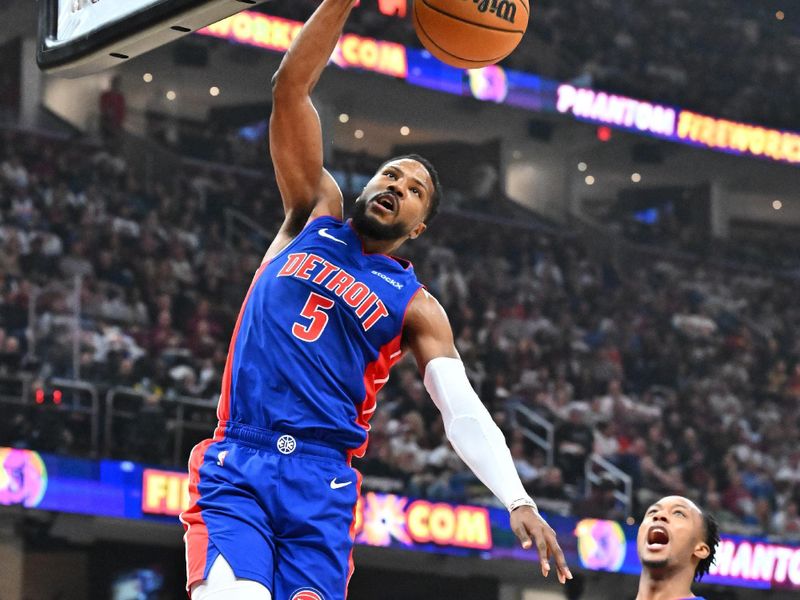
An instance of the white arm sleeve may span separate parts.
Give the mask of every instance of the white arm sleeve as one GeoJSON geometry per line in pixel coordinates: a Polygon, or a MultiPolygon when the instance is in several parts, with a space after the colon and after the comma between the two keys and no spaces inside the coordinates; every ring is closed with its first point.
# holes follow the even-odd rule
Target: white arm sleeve
{"type": "Polygon", "coordinates": [[[503,435],[474,391],[467,377],[462,361],[454,358],[438,357],[428,363],[425,370],[424,384],[435,404],[442,414],[446,434],[456,453],[482,482],[486,485],[510,511],[521,505],[535,506],[522,485],[503,435]]]}

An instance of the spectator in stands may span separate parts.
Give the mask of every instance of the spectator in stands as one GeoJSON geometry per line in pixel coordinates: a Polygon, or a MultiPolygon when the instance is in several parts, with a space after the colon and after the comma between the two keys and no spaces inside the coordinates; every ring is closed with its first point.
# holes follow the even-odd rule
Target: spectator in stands
{"type": "Polygon", "coordinates": [[[23,189],[27,187],[29,182],[29,174],[19,155],[15,154],[10,154],[0,165],[0,174],[7,183],[19,189],[23,189]]]}
{"type": "Polygon", "coordinates": [[[523,483],[527,487],[533,487],[542,474],[541,470],[535,466],[528,460],[525,448],[524,438],[518,435],[513,441],[510,446],[511,454],[516,468],[523,483]]]}
{"type": "Polygon", "coordinates": [[[800,484],[800,450],[794,448],[789,456],[783,458],[781,466],[778,468],[775,476],[777,480],[790,482],[794,485],[800,484]]]}
{"type": "Polygon", "coordinates": [[[16,336],[6,336],[4,331],[0,330],[3,334],[0,338],[0,373],[16,374],[19,370],[22,364],[22,353],[20,341],[16,336]]]}
{"type": "Polygon", "coordinates": [[[723,492],[722,503],[725,508],[739,518],[743,518],[749,515],[754,515],[755,510],[755,501],[751,493],[745,486],[741,474],[734,468],[729,475],[730,482],[727,487],[723,492]]]}
{"type": "Polygon", "coordinates": [[[557,459],[557,463],[561,468],[565,482],[576,484],[583,480],[586,461],[593,449],[594,439],[593,431],[585,422],[585,410],[577,406],[569,408],[569,420],[559,425],[555,432],[555,443],[557,459]]]}
{"type": "Polygon", "coordinates": [[[126,116],[126,102],[121,90],[121,80],[120,76],[116,75],[111,79],[109,88],[102,93],[99,98],[99,105],[100,125],[101,133],[104,139],[111,140],[117,137],[123,128],[126,116]]]}
{"type": "Polygon", "coordinates": [[[110,375],[109,379],[109,383],[115,386],[131,388],[135,388],[141,379],[136,372],[136,364],[133,358],[127,357],[121,357],[109,371],[110,375]]]}
{"type": "Polygon", "coordinates": [[[534,486],[533,490],[537,498],[539,497],[551,500],[568,500],[567,492],[564,487],[564,481],[561,470],[557,467],[549,467],[539,479],[538,484],[534,486]]]}
{"type": "MultiPolygon", "coordinates": [[[[500,230],[452,213],[450,226],[411,251],[422,280],[442,288],[449,301],[459,351],[472,357],[469,374],[502,427],[516,459],[527,468],[529,485],[567,504],[584,506],[581,463],[593,449],[632,476],[637,499],[694,489],[738,528],[773,529],[795,522],[790,504],[800,501],[800,457],[792,443],[800,437],[793,387],[798,353],[790,333],[800,327],[800,313],[789,308],[800,290],[795,280],[696,267],[668,255],[642,269],[632,264],[619,271],[588,251],[581,239],[562,233],[545,234],[509,225],[500,230]],[[556,465],[547,465],[543,453],[526,451],[512,408],[526,406],[559,428],[556,465]],[[694,336],[675,328],[674,315],[702,316],[704,335],[694,336]],[[592,427],[572,415],[588,406],[592,427]],[[765,307],[767,290],[774,307],[765,307]],[[699,413],[709,418],[688,421],[699,413]]],[[[141,185],[114,153],[78,142],[42,141],[35,136],[10,133],[0,139],[0,166],[8,161],[12,180],[24,171],[30,203],[13,204],[15,185],[0,173],[0,372],[23,370],[33,376],[73,375],[74,275],[82,274],[80,374],[104,391],[109,384],[131,385],[153,398],[144,408],[142,424],[120,424],[114,455],[133,459],[130,449],[156,463],[172,461],[166,426],[173,396],[190,393],[204,400],[213,416],[230,331],[261,254],[248,234],[228,246],[218,224],[220,206],[249,207],[244,198],[262,197],[260,215],[280,208],[271,177],[232,176],[209,166],[211,184],[195,185],[196,169],[174,168],[172,182],[141,185]],[[148,437],[149,430],[161,432],[161,441],[148,437]],[[87,165],[76,156],[98,157],[87,165]],[[47,263],[58,264],[58,271],[47,273],[47,263]],[[34,322],[27,320],[35,296],[34,322]],[[33,215],[35,228],[25,226],[33,215]]],[[[388,437],[373,436],[364,464],[365,490],[374,482],[398,494],[414,490],[457,501],[485,498],[485,490],[465,474],[442,439],[440,419],[408,363],[385,386],[375,419],[387,419],[388,437]]],[[[3,436],[8,442],[78,452],[75,435],[66,427],[68,409],[24,417],[5,406],[9,423],[31,423],[3,436]]]]}
{"type": "Polygon", "coordinates": [[[784,509],[776,513],[772,521],[772,530],[788,537],[795,539],[800,539],[800,514],[798,510],[798,503],[794,501],[788,503],[784,509]]]}
{"type": "Polygon", "coordinates": [[[573,509],[575,516],[580,517],[588,517],[601,518],[622,521],[627,518],[624,507],[615,496],[617,485],[613,478],[605,474],[598,484],[592,487],[592,492],[587,496],[576,503],[573,509]]]}
{"type": "Polygon", "coordinates": [[[620,450],[620,444],[616,434],[616,428],[613,421],[602,421],[596,424],[593,434],[594,440],[593,451],[600,456],[608,460],[614,460],[620,450]]]}
{"type": "Polygon", "coordinates": [[[16,232],[11,232],[11,234],[5,237],[0,254],[0,271],[6,274],[19,278],[22,274],[20,242],[16,232]]]}

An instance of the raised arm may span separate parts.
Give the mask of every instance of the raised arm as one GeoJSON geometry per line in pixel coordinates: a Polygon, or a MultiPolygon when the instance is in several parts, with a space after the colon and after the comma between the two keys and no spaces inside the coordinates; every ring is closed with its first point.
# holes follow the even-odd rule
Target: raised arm
{"type": "Polygon", "coordinates": [[[503,435],[472,388],[454,344],[452,329],[441,305],[427,292],[421,291],[412,301],[407,314],[404,329],[404,345],[413,352],[424,379],[425,386],[442,415],[447,437],[456,452],[473,472],[509,510],[512,529],[524,548],[530,548],[535,540],[543,575],[548,576],[550,569],[549,556],[555,557],[559,582],[563,583],[572,577],[553,530],[539,514],[536,505],[526,492],[518,475],[503,435]]]}
{"type": "Polygon", "coordinates": [[[271,258],[301,231],[310,216],[332,215],[342,218],[342,194],[332,177],[323,167],[323,143],[320,119],[311,99],[311,94],[336,45],[346,20],[354,4],[354,0],[324,0],[293,41],[272,80],[273,103],[269,131],[270,150],[286,218],[265,259],[271,258]]]}

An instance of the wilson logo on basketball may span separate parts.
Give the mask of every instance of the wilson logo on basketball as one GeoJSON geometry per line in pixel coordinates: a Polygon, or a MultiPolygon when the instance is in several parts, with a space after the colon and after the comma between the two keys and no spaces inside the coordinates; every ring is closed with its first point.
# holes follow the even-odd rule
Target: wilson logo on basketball
{"type": "Polygon", "coordinates": [[[483,13],[487,12],[495,14],[497,17],[510,23],[514,23],[516,15],[516,6],[513,1],[505,0],[472,0],[479,12],[483,13]]]}
{"type": "Polygon", "coordinates": [[[316,590],[312,588],[303,588],[298,590],[291,596],[290,600],[324,600],[324,596],[316,590]]]}

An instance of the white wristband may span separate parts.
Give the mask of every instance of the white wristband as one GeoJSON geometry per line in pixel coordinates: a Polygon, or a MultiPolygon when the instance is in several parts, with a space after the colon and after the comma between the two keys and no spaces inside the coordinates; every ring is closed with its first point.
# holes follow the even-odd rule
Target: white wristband
{"type": "Polygon", "coordinates": [[[509,512],[513,512],[517,508],[524,506],[530,506],[536,512],[538,512],[538,508],[536,504],[531,497],[524,497],[513,501],[509,504],[508,508],[509,512]]]}

